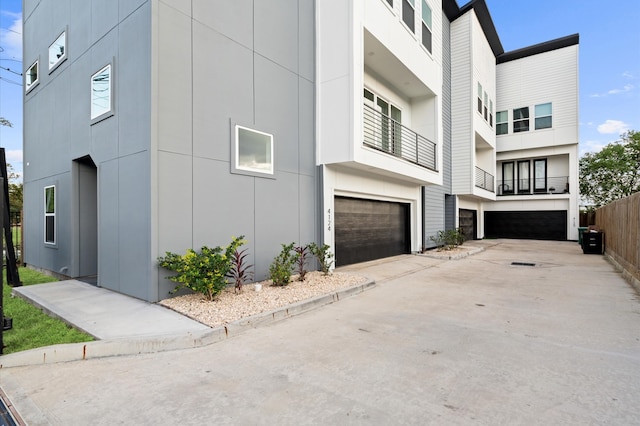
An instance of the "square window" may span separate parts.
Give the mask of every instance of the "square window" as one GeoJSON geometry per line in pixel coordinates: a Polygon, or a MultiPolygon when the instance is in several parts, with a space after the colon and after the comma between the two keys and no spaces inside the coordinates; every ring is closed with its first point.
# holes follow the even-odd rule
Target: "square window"
{"type": "Polygon", "coordinates": [[[55,186],[48,186],[44,188],[44,242],[47,244],[56,244],[56,207],[55,186]]]}
{"type": "Polygon", "coordinates": [[[514,133],[526,131],[529,131],[529,107],[525,107],[521,108],[513,109],[513,131],[514,133]]]}
{"type": "Polygon", "coordinates": [[[508,111],[499,111],[497,112],[496,113],[496,134],[498,135],[507,134],[508,132],[508,111]]]}
{"type": "Polygon", "coordinates": [[[91,115],[92,123],[99,121],[113,114],[112,77],[112,65],[108,64],[97,72],[91,76],[91,115]]]}
{"type": "Polygon", "coordinates": [[[57,39],[49,46],[48,55],[49,70],[50,72],[54,70],[61,63],[66,59],[66,50],[67,52],[66,43],[66,31],[63,31],[57,39]]]}
{"type": "Polygon", "coordinates": [[[536,130],[548,128],[552,128],[552,104],[550,103],[535,105],[535,128],[536,130]]]}
{"type": "Polygon", "coordinates": [[[32,88],[38,84],[39,80],[39,62],[37,59],[28,69],[25,74],[25,92],[29,92],[32,88]]]}
{"type": "Polygon", "coordinates": [[[235,125],[235,147],[234,151],[235,155],[234,167],[236,171],[243,171],[253,173],[274,175],[273,146],[273,135],[238,125],[235,125]]]}

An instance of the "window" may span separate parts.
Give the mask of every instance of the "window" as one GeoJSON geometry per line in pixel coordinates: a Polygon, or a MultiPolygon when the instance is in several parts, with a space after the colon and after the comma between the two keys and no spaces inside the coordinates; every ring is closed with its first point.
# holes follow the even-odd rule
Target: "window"
{"type": "Polygon", "coordinates": [[[415,0],[403,0],[402,17],[403,21],[412,32],[415,33],[415,0]]]}
{"type": "Polygon", "coordinates": [[[493,126],[493,101],[491,100],[490,99],[489,117],[489,123],[492,128],[493,126]]]}
{"type": "Polygon", "coordinates": [[[91,76],[91,119],[96,122],[113,114],[112,78],[112,65],[110,63],[91,76]]]}
{"type": "Polygon", "coordinates": [[[522,161],[518,161],[518,193],[522,194],[523,193],[530,193],[530,160],[524,160],[522,161]]]}
{"type": "Polygon", "coordinates": [[[393,0],[386,0],[388,4],[392,7],[393,7],[393,0]]]}
{"type": "Polygon", "coordinates": [[[546,159],[535,159],[534,162],[534,192],[546,192],[547,188],[547,163],[546,159]]]}
{"type": "Polygon", "coordinates": [[[529,130],[529,107],[525,107],[521,108],[513,109],[513,133],[521,132],[529,130]]]}
{"type": "Polygon", "coordinates": [[[514,184],[515,179],[514,166],[514,162],[503,162],[502,165],[502,175],[503,181],[500,189],[502,194],[513,194],[515,185],[514,184]]]}
{"type": "Polygon", "coordinates": [[[498,111],[496,114],[496,134],[499,135],[507,134],[508,132],[508,111],[498,111]]]}
{"type": "Polygon", "coordinates": [[[484,117],[485,120],[488,120],[488,96],[486,92],[484,92],[484,103],[483,107],[484,117]]]}
{"type": "Polygon", "coordinates": [[[535,128],[536,130],[548,128],[552,128],[552,104],[550,103],[535,105],[535,128]]]}
{"type": "Polygon", "coordinates": [[[56,67],[66,59],[66,32],[62,32],[58,38],[49,47],[48,53],[49,71],[53,71],[56,67]]]}
{"type": "Polygon", "coordinates": [[[44,226],[44,242],[47,244],[56,244],[56,209],[55,186],[48,186],[44,188],[44,215],[45,219],[44,226]]]}
{"type": "Polygon", "coordinates": [[[364,143],[388,153],[393,153],[397,155],[401,155],[402,129],[402,113],[401,109],[365,88],[364,91],[365,104],[364,119],[364,143]]]}
{"type": "Polygon", "coordinates": [[[482,108],[483,110],[482,101],[482,97],[483,89],[482,91],[482,86],[478,81],[477,88],[478,92],[477,93],[477,109],[480,114],[482,114],[482,108]]]}
{"type": "Polygon", "coordinates": [[[425,0],[422,0],[422,43],[425,48],[432,54],[432,13],[431,9],[427,4],[425,0]]]}
{"type": "Polygon", "coordinates": [[[34,86],[38,84],[39,80],[38,67],[39,69],[39,62],[37,59],[28,69],[25,74],[25,92],[30,91],[34,86]]]}
{"type": "Polygon", "coordinates": [[[235,125],[235,155],[234,168],[238,171],[243,171],[253,173],[274,175],[273,146],[273,135],[238,125],[235,125]]]}

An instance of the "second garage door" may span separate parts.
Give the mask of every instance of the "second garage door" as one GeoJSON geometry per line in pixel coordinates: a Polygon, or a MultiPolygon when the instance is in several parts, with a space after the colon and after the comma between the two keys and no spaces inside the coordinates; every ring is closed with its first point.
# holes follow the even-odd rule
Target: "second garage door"
{"type": "Polygon", "coordinates": [[[409,204],[360,199],[344,197],[335,197],[335,246],[336,266],[340,266],[392,256],[410,252],[409,204]]]}
{"type": "Polygon", "coordinates": [[[485,212],[485,238],[504,238],[527,239],[550,240],[567,240],[567,211],[489,211],[485,212]]]}

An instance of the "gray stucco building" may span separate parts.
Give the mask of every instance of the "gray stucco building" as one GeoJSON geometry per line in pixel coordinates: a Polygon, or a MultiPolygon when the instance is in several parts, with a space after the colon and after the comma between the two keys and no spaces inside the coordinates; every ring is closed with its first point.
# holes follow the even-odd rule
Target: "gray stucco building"
{"type": "Polygon", "coordinates": [[[173,284],[164,278],[155,260],[167,251],[184,252],[185,248],[228,244],[232,236],[246,235],[258,279],[266,278],[268,266],[284,241],[306,243],[317,240],[317,174],[314,156],[314,4],[311,0],[249,1],[232,2],[147,0],[24,0],[24,60],[27,71],[24,108],[25,263],[71,277],[96,277],[100,286],[153,302],[166,296],[173,284]]]}

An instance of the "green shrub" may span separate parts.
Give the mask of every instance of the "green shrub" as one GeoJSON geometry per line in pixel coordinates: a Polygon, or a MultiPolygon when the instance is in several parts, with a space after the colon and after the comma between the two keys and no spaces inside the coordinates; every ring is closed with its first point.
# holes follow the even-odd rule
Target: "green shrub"
{"type": "Polygon", "coordinates": [[[450,250],[464,243],[464,232],[462,228],[457,228],[444,231],[438,231],[436,235],[430,236],[430,240],[434,243],[439,250],[450,250]]]}
{"type": "Polygon", "coordinates": [[[183,287],[202,294],[211,302],[227,285],[226,278],[232,268],[232,257],[237,248],[245,243],[243,236],[236,238],[232,238],[232,242],[225,248],[220,247],[210,248],[204,245],[198,253],[189,248],[184,256],[166,251],[165,257],[158,258],[159,265],[164,268],[178,273],[167,278],[173,281],[179,283],[171,293],[175,293],[183,287]]]}
{"type": "Polygon", "coordinates": [[[287,245],[282,243],[282,250],[274,259],[269,268],[269,276],[274,286],[285,286],[289,284],[296,257],[292,252],[294,249],[294,242],[287,245]]]}
{"type": "Polygon", "coordinates": [[[330,246],[326,244],[319,246],[314,243],[310,243],[308,246],[309,250],[317,259],[320,264],[321,269],[324,275],[328,275],[333,262],[334,255],[330,251],[330,246]]]}

